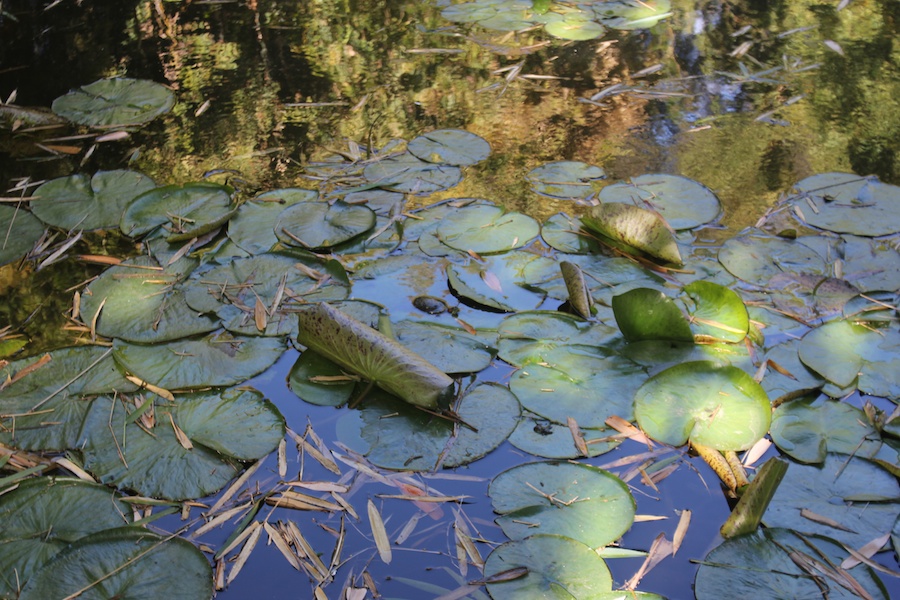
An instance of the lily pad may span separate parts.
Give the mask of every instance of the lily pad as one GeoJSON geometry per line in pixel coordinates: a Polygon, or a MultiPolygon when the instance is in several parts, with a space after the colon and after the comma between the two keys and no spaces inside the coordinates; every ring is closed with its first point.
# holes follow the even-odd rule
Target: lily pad
{"type": "Polygon", "coordinates": [[[683,291],[690,297],[694,304],[690,312],[691,320],[695,333],[703,338],[735,343],[742,341],[749,331],[749,316],[745,305],[740,296],[731,289],[712,282],[698,280],[686,286],[683,291]]]}
{"type": "Polygon", "coordinates": [[[481,340],[459,328],[426,322],[405,320],[393,325],[393,333],[397,340],[406,347],[424,358],[445,373],[475,373],[488,367],[496,351],[481,340]]]}
{"type": "Polygon", "coordinates": [[[812,176],[796,184],[797,196],[790,198],[788,202],[798,207],[809,225],[830,231],[865,236],[880,236],[900,232],[900,212],[896,209],[900,199],[900,187],[880,182],[874,177],[862,177],[845,173],[826,173],[812,176]],[[811,210],[808,202],[814,204],[817,209],[811,210]]]}
{"type": "Polygon", "coordinates": [[[628,204],[608,203],[593,207],[588,215],[582,216],[582,225],[590,231],[616,243],[620,243],[637,250],[659,260],[680,265],[682,260],[674,235],[665,221],[655,212],[628,204]]]}
{"type": "Polygon", "coordinates": [[[106,127],[140,125],[146,123],[171,110],[175,102],[174,93],[164,86],[153,81],[124,78],[112,78],[99,80],[71,91],[53,101],[52,106],[53,112],[75,123],[96,127],[106,127]]]}
{"type": "Polygon", "coordinates": [[[900,488],[895,477],[886,470],[864,459],[829,453],[822,465],[807,465],[791,463],[763,518],[765,527],[790,527],[807,532],[826,536],[858,549],[873,539],[889,533],[900,512],[900,488]],[[807,512],[837,523],[839,528],[823,523],[821,518],[802,516],[807,512]]]}
{"type": "Polygon", "coordinates": [[[507,212],[501,207],[480,204],[463,207],[449,214],[437,227],[436,233],[440,241],[454,249],[466,252],[471,251],[481,254],[486,254],[509,251],[526,245],[539,235],[540,227],[532,218],[518,212],[507,212]]]}
{"type": "Polygon", "coordinates": [[[177,537],[162,536],[137,527],[122,527],[96,533],[79,540],[55,557],[53,561],[35,574],[24,587],[19,598],[23,600],[42,600],[48,598],[83,597],[110,598],[163,597],[175,600],[199,600],[213,597],[212,572],[205,556],[189,542],[177,537]]]}
{"type": "Polygon", "coordinates": [[[470,166],[482,161],[488,157],[491,149],[489,143],[479,136],[464,130],[454,129],[444,129],[429,132],[416,137],[409,142],[407,149],[409,153],[426,162],[458,166],[470,166]]]}
{"type": "Polygon", "coordinates": [[[34,215],[24,209],[0,204],[0,266],[8,264],[21,258],[31,251],[37,241],[43,234],[45,227],[34,215]]]}
{"type": "Polygon", "coordinates": [[[804,364],[840,388],[854,386],[862,392],[876,396],[900,399],[900,332],[893,328],[876,330],[845,320],[828,323],[809,332],[800,343],[799,355],[804,364]]]}
{"type": "MultiPolygon", "coordinates": [[[[846,551],[831,539],[816,535],[805,535],[783,528],[768,528],[728,540],[712,550],[701,563],[695,579],[696,600],[715,600],[723,598],[816,598],[823,597],[846,600],[858,599],[860,595],[843,587],[830,578],[818,574],[814,577],[798,563],[804,556],[810,563],[821,564],[825,561],[836,567],[846,556],[846,551]]],[[[863,565],[849,570],[848,575],[857,581],[869,594],[871,598],[887,600],[889,596],[877,576],[869,567],[863,565]]]]}
{"type": "Polygon", "coordinates": [[[856,288],[865,293],[870,293],[876,291],[894,291],[900,289],[900,251],[892,245],[888,239],[877,240],[849,235],[844,235],[843,256],[844,260],[843,277],[856,288]]]}
{"type": "Polygon", "coordinates": [[[665,174],[648,174],[633,178],[630,183],[618,183],[603,188],[597,198],[602,202],[615,202],[636,205],[656,211],[676,230],[691,229],[714,220],[721,211],[720,202],[713,192],[698,182],[680,176],[665,174]]]}
{"type": "Polygon", "coordinates": [[[313,351],[307,350],[302,353],[292,368],[288,376],[288,387],[301,399],[312,404],[323,406],[341,406],[349,400],[356,386],[356,378],[347,375],[345,371],[338,365],[313,351]]]}
{"type": "Polygon", "coordinates": [[[173,185],[156,188],[138,196],[125,210],[120,225],[122,232],[129,236],[140,237],[160,227],[166,230],[169,241],[185,241],[208,232],[226,223],[233,214],[234,208],[232,204],[230,188],[214,184],[202,182],[182,185],[173,185]]]}
{"type": "Polygon", "coordinates": [[[130,373],[149,383],[169,390],[196,389],[209,386],[225,387],[242,383],[251,377],[265,370],[279,358],[286,348],[283,339],[276,338],[235,336],[228,332],[218,331],[200,338],[188,338],[155,345],[141,345],[115,340],[113,354],[117,363],[130,373]]]}
{"type": "Polygon", "coordinates": [[[571,18],[552,21],[546,24],[544,28],[549,35],[562,39],[577,41],[595,39],[604,35],[606,28],[602,25],[593,21],[576,19],[571,18]]]}
{"type": "Polygon", "coordinates": [[[5,566],[0,575],[0,596],[13,599],[36,571],[49,561],[69,544],[97,531],[123,526],[127,523],[125,516],[131,513],[130,509],[115,492],[106,487],[72,478],[44,477],[22,481],[16,489],[0,495],[0,521],[4,523],[0,541],[0,561],[5,566]]]}
{"type": "Polygon", "coordinates": [[[462,173],[459,167],[450,165],[436,164],[423,161],[408,153],[385,159],[368,164],[364,171],[364,177],[370,182],[390,190],[417,195],[426,195],[455,186],[462,178],[462,173]]]}
{"type": "MultiPolygon", "coordinates": [[[[566,425],[558,424],[539,416],[525,416],[519,423],[509,438],[509,443],[521,450],[542,458],[555,459],[576,459],[582,456],[575,443],[571,429],[566,425]]],[[[605,439],[617,433],[609,428],[599,429],[579,428],[585,441],[589,457],[597,456],[616,448],[622,441],[605,439]]]]}
{"type": "Polygon", "coordinates": [[[283,210],[300,202],[311,202],[317,199],[319,193],[314,190],[295,188],[287,188],[274,190],[260,194],[251,200],[241,204],[236,215],[228,223],[228,237],[241,248],[253,255],[264,253],[272,249],[278,242],[275,232],[276,221],[283,210]]]}
{"type": "Polygon", "coordinates": [[[745,371],[732,366],[718,366],[708,361],[686,362],[665,370],[650,378],[636,393],[634,399],[634,412],[640,426],[648,436],[663,443],[679,446],[691,441],[720,450],[746,450],[767,433],[771,419],[771,407],[765,392],[745,371]]]}
{"type": "Polygon", "coordinates": [[[815,251],[796,240],[788,240],[778,237],[752,231],[727,240],[718,253],[719,260],[729,272],[740,279],[759,286],[766,286],[771,278],[782,273],[804,273],[824,276],[828,276],[828,269],[823,258],[815,251]]]}
{"type": "Polygon", "coordinates": [[[542,297],[525,289],[516,283],[522,279],[521,271],[529,262],[536,259],[536,255],[523,252],[516,252],[485,258],[484,262],[472,261],[465,265],[452,264],[447,266],[447,275],[450,287],[455,294],[479,305],[502,312],[514,312],[518,310],[528,310],[537,308],[543,301],[542,297]]]}
{"type": "Polygon", "coordinates": [[[810,390],[822,388],[824,380],[805,366],[801,361],[798,354],[798,350],[800,343],[800,339],[792,339],[767,349],[764,359],[771,362],[767,367],[765,375],[761,383],[769,396],[773,401],[781,396],[801,390],[810,390]]]}
{"type": "Polygon", "coordinates": [[[567,199],[586,199],[595,192],[595,182],[606,178],[605,171],[600,167],[577,161],[558,161],[544,164],[531,170],[526,177],[535,192],[549,197],[567,199]]]}
{"type": "Polygon", "coordinates": [[[688,342],[693,342],[694,338],[689,324],[681,310],[673,300],[658,290],[647,288],[636,288],[612,298],[612,305],[617,324],[626,340],[630,342],[649,340],[662,340],[688,342]]]}
{"type": "Polygon", "coordinates": [[[333,203],[321,202],[300,202],[292,205],[280,213],[275,224],[275,236],[283,243],[289,246],[297,246],[308,249],[318,249],[329,248],[351,239],[370,230],[375,225],[376,217],[374,212],[366,206],[348,204],[340,200],[333,203]]]}
{"type": "Polygon", "coordinates": [[[560,252],[575,254],[600,254],[601,246],[596,240],[580,231],[581,224],[579,219],[564,213],[557,213],[545,221],[541,229],[541,235],[545,243],[560,252]]]}
{"type": "Polygon", "coordinates": [[[593,5],[594,12],[606,26],[615,29],[630,30],[651,28],[665,18],[671,15],[671,0],[657,0],[651,3],[622,0],[614,0],[593,5]]]}
{"type": "Polygon", "coordinates": [[[635,503],[626,484],[613,474],[593,466],[566,462],[536,462],[516,466],[501,473],[490,483],[489,492],[495,512],[503,515],[496,520],[506,535],[512,539],[521,539],[536,534],[553,534],[564,535],[596,549],[607,545],[616,540],[631,527],[635,513],[635,503]]]}
{"type": "Polygon", "coordinates": [[[619,336],[615,329],[600,323],[593,323],[564,313],[553,311],[523,311],[506,317],[498,327],[499,339],[499,357],[515,366],[521,367],[534,363],[546,363],[550,357],[557,349],[564,348],[574,349],[580,347],[584,353],[594,353],[588,348],[606,345],[619,336]]]}
{"type": "Polygon", "coordinates": [[[867,421],[865,414],[859,409],[846,403],[830,400],[820,401],[811,398],[796,400],[782,404],[775,410],[771,426],[771,437],[780,450],[803,463],[823,463],[828,453],[837,453],[870,458],[876,454],[881,445],[878,433],[867,421]]]}
{"type": "Polygon", "coordinates": [[[93,230],[118,227],[123,214],[128,205],[138,196],[154,188],[155,184],[152,179],[136,171],[124,170],[98,171],[91,177],[81,174],[77,174],[48,181],[35,190],[34,195],[40,198],[32,203],[33,214],[49,225],[68,230],[93,230]]]}

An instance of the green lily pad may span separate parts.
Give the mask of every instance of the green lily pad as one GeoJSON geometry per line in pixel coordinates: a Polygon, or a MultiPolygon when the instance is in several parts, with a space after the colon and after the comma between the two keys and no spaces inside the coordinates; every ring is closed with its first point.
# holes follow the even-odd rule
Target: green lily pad
{"type": "Polygon", "coordinates": [[[686,286],[683,291],[694,301],[694,306],[689,311],[694,331],[699,336],[732,343],[742,342],[749,330],[749,317],[745,304],[739,295],[731,289],[712,282],[698,280],[686,286]]]}
{"type": "Polygon", "coordinates": [[[459,167],[425,162],[408,153],[384,159],[367,165],[364,171],[364,177],[369,182],[390,190],[417,195],[426,195],[455,186],[462,178],[462,173],[459,167]]]}
{"type": "Polygon", "coordinates": [[[228,223],[227,233],[229,238],[241,248],[253,255],[265,253],[272,249],[278,242],[275,232],[276,223],[282,211],[289,207],[301,202],[314,202],[319,194],[314,190],[295,188],[287,188],[274,190],[260,194],[251,200],[241,204],[236,215],[228,223]]]}
{"type": "Polygon", "coordinates": [[[900,251],[892,245],[888,239],[877,240],[849,235],[845,235],[843,247],[844,264],[842,277],[862,292],[869,293],[876,291],[892,291],[900,289],[900,251]]]}
{"type": "Polygon", "coordinates": [[[740,279],[759,286],[766,286],[771,278],[782,273],[804,273],[824,276],[828,276],[828,269],[823,258],[815,251],[796,240],[789,240],[752,231],[727,240],[718,253],[719,260],[729,272],[740,279]]]}
{"type": "Polygon", "coordinates": [[[84,598],[114,598],[163,597],[175,600],[199,600],[213,597],[212,571],[205,556],[189,542],[178,537],[162,536],[137,527],[122,527],[96,533],[79,540],[55,557],[53,561],[35,574],[24,587],[19,598],[23,600],[41,600],[49,598],[79,597],[84,598]]]}
{"type": "Polygon", "coordinates": [[[141,343],[163,342],[209,332],[219,327],[218,319],[198,314],[185,303],[183,292],[174,286],[180,278],[180,274],[164,270],[150,257],[140,256],[108,269],[89,285],[82,297],[81,309],[82,319],[87,326],[94,323],[97,333],[103,336],[141,343]]]}
{"type": "Polygon", "coordinates": [[[488,367],[494,355],[494,350],[481,340],[459,328],[426,322],[405,320],[393,325],[393,334],[399,342],[412,351],[418,354],[445,373],[475,373],[488,367]]]}
{"type": "Polygon", "coordinates": [[[0,441],[28,450],[61,450],[77,447],[83,421],[94,395],[134,391],[136,386],[125,379],[112,357],[111,349],[99,346],[80,346],[55,350],[48,353],[49,362],[37,368],[39,358],[35,357],[11,362],[0,370],[0,378],[5,380],[28,368],[32,368],[29,373],[0,390],[0,414],[18,416],[0,418],[0,441]]]}
{"type": "Polygon", "coordinates": [[[579,41],[599,38],[605,34],[606,28],[602,25],[593,21],[589,21],[574,19],[563,19],[549,22],[545,26],[545,31],[550,35],[562,39],[579,41]]]}
{"type": "Polygon", "coordinates": [[[862,392],[876,396],[900,399],[900,332],[892,328],[876,330],[848,321],[841,320],[830,322],[807,333],[800,344],[799,355],[804,364],[838,387],[843,388],[854,386],[862,392]]]}
{"type": "Polygon", "coordinates": [[[300,202],[292,205],[280,213],[275,224],[275,234],[279,241],[289,246],[297,246],[308,249],[330,248],[368,231],[375,225],[376,217],[374,212],[366,206],[348,204],[339,200],[333,203],[321,202],[300,202]]]}
{"type": "Polygon", "coordinates": [[[651,28],[663,19],[671,15],[671,0],[656,0],[652,3],[623,0],[616,0],[593,4],[593,9],[598,18],[607,26],[614,29],[630,30],[651,28]]]}
{"type": "Polygon", "coordinates": [[[541,229],[541,235],[546,244],[560,252],[575,254],[596,254],[600,252],[601,247],[599,243],[591,237],[580,231],[581,224],[580,220],[565,213],[557,213],[545,221],[541,229]]]}
{"type": "Polygon", "coordinates": [[[426,162],[458,166],[471,166],[486,159],[489,155],[491,149],[489,143],[479,136],[464,130],[454,129],[445,129],[428,132],[411,140],[407,147],[408,152],[414,156],[426,162]]]}
{"type": "Polygon", "coordinates": [[[787,473],[777,489],[763,518],[765,527],[790,527],[807,532],[826,536],[858,549],[873,539],[889,533],[900,512],[900,488],[895,477],[886,470],[864,459],[829,453],[822,465],[805,465],[791,462],[787,473]],[[843,529],[826,524],[812,518],[806,518],[800,512],[805,510],[842,525],[843,529]]]}
{"type": "Polygon", "coordinates": [[[494,511],[502,515],[496,520],[506,535],[512,539],[521,539],[534,534],[553,534],[564,535],[596,549],[607,545],[616,540],[631,527],[635,513],[635,503],[626,484],[613,474],[593,466],[566,462],[536,462],[517,466],[500,473],[490,484],[489,491],[494,511]]]}
{"type": "Polygon", "coordinates": [[[592,353],[589,347],[605,346],[619,336],[616,330],[604,324],[589,322],[565,313],[553,311],[523,311],[506,317],[498,327],[499,339],[499,357],[517,367],[522,367],[530,364],[547,362],[551,355],[559,348],[581,348],[584,353],[592,353]]]}
{"type": "Polygon", "coordinates": [[[526,245],[539,235],[540,227],[532,218],[518,212],[507,212],[501,207],[480,204],[465,206],[451,213],[437,226],[436,233],[439,240],[450,247],[464,252],[473,251],[479,254],[485,254],[509,251],[526,245]]]}
{"type": "Polygon", "coordinates": [[[775,399],[786,394],[802,390],[821,389],[824,380],[805,366],[801,361],[798,354],[800,340],[792,339],[777,345],[767,350],[764,359],[773,362],[775,366],[769,365],[761,384],[771,399],[775,399]]]}
{"type": "Polygon", "coordinates": [[[29,581],[33,574],[69,544],[97,531],[123,526],[127,523],[125,516],[131,513],[130,508],[120,500],[118,495],[107,487],[72,478],[54,477],[44,477],[22,481],[16,489],[0,495],[0,521],[4,523],[0,541],[0,561],[4,566],[0,575],[0,597],[15,598],[19,590],[29,581]]]}
{"type": "MultiPolygon", "coordinates": [[[[536,534],[530,537],[505,543],[495,549],[487,558],[484,571],[486,580],[499,579],[487,584],[488,591],[494,600],[533,600],[553,598],[591,599],[606,598],[603,594],[610,591],[612,586],[612,577],[604,561],[591,547],[570,538],[559,535],[536,534]],[[525,575],[518,578],[503,578],[501,574],[524,568],[525,575]]],[[[608,596],[610,600],[617,596],[608,596]]]]}
{"type": "Polygon", "coordinates": [[[782,404],[774,412],[771,427],[771,437],[780,450],[803,463],[823,463],[828,453],[836,453],[871,458],[877,453],[881,445],[878,433],[868,422],[863,411],[848,404],[831,400],[820,401],[811,398],[796,400],[782,404]]]}
{"type": "Polygon", "coordinates": [[[68,230],[93,230],[118,227],[123,214],[128,205],[138,196],[154,188],[155,184],[152,179],[136,171],[124,170],[98,171],[91,177],[81,174],[77,174],[48,181],[35,190],[34,195],[40,198],[32,203],[33,214],[49,225],[68,230]]]}
{"type": "Polygon", "coordinates": [[[682,260],[674,235],[667,224],[658,213],[632,205],[617,203],[609,203],[592,207],[589,214],[582,217],[582,225],[591,232],[610,240],[614,243],[619,243],[637,250],[659,260],[680,265],[682,260]]]}
{"type": "Polygon", "coordinates": [[[55,99],[51,106],[54,113],[78,124],[99,127],[127,126],[144,124],[171,110],[175,102],[174,93],[164,86],[151,81],[122,78],[102,79],[81,87],[55,99]]]}
{"type": "Polygon", "coordinates": [[[152,345],[139,345],[118,340],[114,342],[113,354],[117,363],[130,373],[151,384],[170,390],[203,388],[208,386],[225,387],[242,383],[254,375],[263,372],[279,358],[286,348],[283,340],[278,338],[235,336],[228,332],[218,331],[199,338],[190,338],[152,345]]]}
{"type": "Polygon", "coordinates": [[[351,204],[363,204],[374,211],[379,216],[391,216],[401,213],[405,205],[405,194],[379,189],[368,189],[348,193],[343,198],[346,203],[351,204]]]}
{"type": "Polygon", "coordinates": [[[745,371],[732,366],[718,366],[708,361],[695,361],[681,364],[662,371],[649,379],[636,393],[634,399],[634,414],[640,426],[648,436],[663,443],[679,446],[691,441],[720,450],[746,450],[767,433],[771,419],[771,407],[765,392],[745,371]]]}
{"type": "Polygon", "coordinates": [[[757,367],[746,345],[717,342],[700,344],[661,340],[647,340],[629,343],[621,350],[621,354],[636,363],[645,367],[652,375],[677,364],[692,361],[708,361],[718,366],[735,366],[749,373],[755,372],[757,367]]]}
{"type": "Polygon", "coordinates": [[[454,293],[479,305],[503,312],[514,312],[518,310],[528,310],[537,308],[543,301],[542,297],[525,289],[516,283],[522,279],[521,271],[527,263],[537,258],[534,254],[522,252],[514,252],[501,255],[486,257],[483,262],[471,261],[465,265],[451,264],[447,266],[447,274],[449,285],[454,293]]]}
{"type": "Polygon", "coordinates": [[[312,404],[323,406],[341,406],[349,400],[356,386],[355,378],[349,378],[344,370],[337,364],[313,351],[308,350],[303,352],[293,366],[288,376],[288,387],[301,399],[312,404]]]}
{"type": "MultiPolygon", "coordinates": [[[[582,456],[575,444],[572,432],[567,425],[557,424],[542,417],[528,416],[522,419],[509,437],[509,443],[521,450],[542,458],[555,459],[576,459],[582,456]]],[[[604,439],[617,433],[613,430],[607,428],[601,429],[580,428],[587,446],[588,455],[592,457],[603,454],[615,448],[620,444],[622,440],[606,440],[604,439]]]]}
{"type": "Polygon", "coordinates": [[[698,182],[680,176],[665,174],[648,174],[633,178],[630,183],[618,183],[603,188],[597,198],[602,202],[616,202],[645,207],[656,211],[676,230],[691,229],[714,220],[721,211],[720,202],[713,192],[698,182]]]}
{"type": "Polygon", "coordinates": [[[214,184],[202,182],[182,185],[173,185],[156,188],[138,196],[126,209],[122,217],[120,226],[123,233],[135,237],[140,237],[160,227],[166,230],[169,241],[174,242],[181,240],[186,241],[210,231],[226,223],[233,214],[234,208],[232,204],[230,188],[214,184]]]}
{"type": "Polygon", "coordinates": [[[535,192],[550,197],[568,199],[586,199],[596,191],[594,183],[607,177],[603,168],[577,161],[558,161],[544,164],[531,170],[526,177],[535,192]]]}
{"type": "Polygon", "coordinates": [[[805,221],[810,225],[833,232],[875,237],[900,232],[900,214],[897,210],[897,204],[900,200],[900,187],[880,182],[874,177],[862,177],[845,173],[826,173],[812,176],[801,181],[794,187],[799,193],[787,201],[801,210],[805,221]],[[815,205],[816,209],[812,211],[808,203],[815,205]]]}
{"type": "Polygon", "coordinates": [[[693,342],[694,338],[689,324],[681,310],[673,300],[658,290],[647,288],[636,288],[612,298],[612,305],[617,324],[626,340],[633,342],[647,340],[662,340],[688,342],[693,342]]]}
{"type": "MultiPolygon", "coordinates": [[[[768,528],[727,540],[711,551],[701,563],[696,576],[694,588],[697,600],[717,600],[723,598],[821,598],[852,600],[860,596],[817,572],[814,577],[792,559],[804,557],[813,563],[821,564],[826,561],[836,568],[846,556],[846,551],[832,540],[818,535],[805,535],[783,528],[768,528]]],[[[887,600],[889,596],[874,571],[864,564],[849,570],[848,575],[856,580],[869,593],[871,598],[887,600]]]]}
{"type": "Polygon", "coordinates": [[[0,205],[0,266],[8,264],[21,258],[31,251],[38,239],[43,235],[45,227],[34,215],[24,209],[6,205],[0,205]]]}
{"type": "Polygon", "coordinates": [[[557,423],[566,423],[568,418],[573,418],[582,428],[602,428],[609,416],[617,416],[630,421],[633,416],[632,398],[646,378],[645,370],[628,359],[617,355],[601,356],[583,347],[559,347],[545,353],[545,362],[528,364],[514,373],[510,381],[510,387],[519,399],[524,408],[557,423]]]}

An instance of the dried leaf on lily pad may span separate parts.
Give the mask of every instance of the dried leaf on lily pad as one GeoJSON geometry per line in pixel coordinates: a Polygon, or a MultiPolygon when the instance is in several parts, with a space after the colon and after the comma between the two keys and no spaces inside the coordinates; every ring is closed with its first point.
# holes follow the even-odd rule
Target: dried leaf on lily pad
{"type": "Polygon", "coordinates": [[[325,303],[319,303],[298,313],[299,329],[297,339],[299,343],[411,404],[432,409],[437,408],[440,402],[448,401],[453,391],[453,379],[399,343],[325,303]]]}
{"type": "Polygon", "coordinates": [[[631,205],[618,203],[608,203],[593,207],[588,215],[582,217],[582,224],[586,229],[611,241],[615,244],[622,244],[661,261],[681,265],[683,261],[673,233],[669,226],[658,213],[631,205]]]}

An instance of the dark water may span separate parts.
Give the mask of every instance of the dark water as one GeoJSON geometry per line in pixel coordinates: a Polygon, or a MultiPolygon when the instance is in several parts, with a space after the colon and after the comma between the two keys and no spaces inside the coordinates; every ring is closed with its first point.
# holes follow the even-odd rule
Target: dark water
{"type": "MultiPolygon", "coordinates": [[[[70,89],[115,74],[168,83],[179,99],[173,112],[119,142],[100,145],[87,159],[84,141],[53,141],[56,131],[11,132],[0,128],[0,182],[8,189],[18,177],[41,179],[130,165],[165,184],[196,180],[212,169],[234,169],[231,181],[247,193],[289,186],[312,187],[301,166],[354,142],[375,147],[435,128],[466,127],[492,144],[492,157],[468,171],[460,187],[418,201],[424,204],[447,197],[485,197],[542,219],[571,205],[531,194],[523,176],[529,169],[550,160],[580,160],[604,167],[612,181],[657,171],[685,175],[713,188],[726,207],[721,229],[712,227],[704,236],[714,241],[755,221],[792,183],[814,173],[836,170],[878,175],[883,181],[900,184],[900,49],[897,44],[900,3],[893,1],[852,2],[839,13],[832,2],[674,2],[674,16],[649,31],[612,32],[597,41],[555,42],[529,53],[520,49],[544,40],[538,31],[504,39],[501,33],[455,27],[439,17],[441,3],[419,1],[77,2],[0,1],[0,99],[42,108],[70,89]],[[636,89],[592,103],[580,102],[617,83],[636,89]],[[77,153],[54,155],[36,143],[82,145],[77,153]],[[558,79],[508,78],[503,68],[520,65],[520,74],[558,79]],[[644,77],[639,72],[658,64],[662,68],[644,77]],[[746,55],[734,52],[744,42],[751,43],[746,55]]],[[[669,520],[638,523],[622,538],[622,547],[646,550],[661,531],[671,539],[679,510],[691,508],[695,519],[680,552],[646,575],[639,588],[677,599],[690,598],[695,566],[718,541],[717,530],[730,510],[715,477],[700,460],[688,461],[663,483],[661,495],[634,481],[639,514],[664,515],[669,520]]],[[[450,590],[479,576],[473,567],[462,579],[454,559],[452,507],[446,505],[441,520],[422,519],[405,549],[396,549],[390,567],[378,560],[366,523],[348,519],[343,561],[326,593],[332,599],[347,581],[359,586],[362,571],[370,572],[385,598],[430,598],[441,594],[400,580],[405,577],[450,590]]],[[[57,293],[98,273],[99,268],[74,264],[33,275],[0,269],[0,323],[20,326],[33,340],[32,352],[66,343],[71,335],[61,329],[70,295],[57,293]]],[[[439,492],[473,496],[462,509],[487,541],[503,542],[485,493],[491,476],[531,458],[507,445],[457,473],[483,480],[426,479],[439,492]]],[[[307,575],[294,571],[273,546],[259,544],[243,572],[220,596],[227,598],[312,597],[307,575]]],[[[340,411],[305,405],[283,383],[297,355],[290,351],[269,372],[250,382],[277,403],[292,429],[301,433],[308,422],[330,442],[340,411]]],[[[340,525],[339,518],[278,510],[271,519],[294,519],[328,564],[340,525]]],[[[383,501],[389,533],[397,533],[418,510],[403,501],[383,501]]],[[[119,255],[133,250],[119,238],[94,234],[78,250],[119,255]]],[[[609,560],[616,584],[623,584],[639,567],[642,559],[609,560]]],[[[354,505],[363,513],[366,497],[397,490],[371,482],[355,491],[354,505]]],[[[588,461],[600,465],[641,450],[631,441],[615,452],[588,461]]],[[[304,479],[335,479],[308,459],[302,466],[304,479]]],[[[273,458],[257,474],[261,488],[278,478],[273,458]]],[[[202,539],[217,546],[232,529],[202,539]]],[[[291,477],[302,469],[295,456],[289,456],[291,477]]]]}

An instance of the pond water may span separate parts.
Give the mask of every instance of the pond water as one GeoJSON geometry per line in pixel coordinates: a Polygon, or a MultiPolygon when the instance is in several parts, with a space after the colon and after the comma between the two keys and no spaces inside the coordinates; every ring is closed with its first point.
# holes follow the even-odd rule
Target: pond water
{"type": "MultiPolygon", "coordinates": [[[[872,175],[889,184],[900,184],[900,4],[892,0],[839,2],[671,1],[671,14],[648,28],[610,29],[595,39],[566,41],[537,26],[508,31],[448,20],[442,11],[461,2],[431,1],[135,0],[105,3],[0,0],[0,102],[45,108],[65,92],[105,77],[124,76],[167,84],[178,100],[170,112],[120,138],[99,142],[83,128],[23,124],[8,113],[0,114],[0,177],[6,198],[33,192],[32,183],[78,173],[127,168],[143,172],[160,185],[209,180],[234,186],[242,198],[285,187],[340,191],[343,174],[323,176],[324,166],[370,159],[382,149],[436,129],[463,129],[488,140],[491,155],[466,169],[460,184],[429,194],[408,194],[405,212],[450,198],[484,198],[543,222],[557,213],[585,214],[589,203],[537,194],[525,175],[550,161],[581,161],[605,170],[604,185],[650,174],[678,174],[706,185],[721,201],[721,217],[692,233],[711,256],[725,240],[757,222],[803,178],[832,171],[872,175]]],[[[361,518],[263,506],[256,519],[294,521],[327,566],[341,541],[323,597],[338,598],[343,588],[363,588],[367,574],[384,598],[487,598],[484,586],[452,593],[483,575],[473,565],[461,566],[455,522],[466,522],[483,558],[507,538],[495,523],[487,486],[500,471],[538,459],[507,442],[468,466],[410,476],[409,483],[430,487],[432,495],[466,496],[465,503],[425,504],[381,496],[414,493],[380,477],[358,475],[346,497],[361,518]],[[417,525],[387,565],[377,551],[366,510],[372,499],[393,541],[413,519],[417,525]]],[[[645,574],[637,589],[675,599],[692,598],[697,563],[722,541],[718,530],[733,508],[710,467],[681,448],[667,454],[678,468],[655,484],[622,459],[642,455],[648,447],[629,439],[613,452],[580,461],[627,474],[639,514],[666,518],[637,522],[619,541],[621,548],[648,551],[659,533],[673,539],[681,510],[691,510],[692,522],[679,551],[645,574]]],[[[106,268],[74,255],[134,256],[135,242],[109,231],[85,233],[60,261],[37,271],[31,262],[0,267],[0,321],[28,340],[20,356],[32,356],[85,338],[66,318],[74,292],[106,268]]],[[[285,384],[300,353],[290,348],[270,369],[246,382],[275,403],[294,433],[311,427],[331,450],[352,457],[341,445],[360,446],[346,426],[348,410],[303,403],[285,384]]],[[[225,598],[313,597],[313,585],[263,536],[238,576],[217,596],[225,598]]],[[[238,499],[253,502],[282,479],[350,483],[356,469],[339,462],[341,476],[329,471],[287,437],[286,477],[274,453],[264,460],[238,499]]],[[[354,282],[353,297],[377,300],[397,319],[419,316],[399,275],[396,290],[384,279],[354,282]]],[[[643,556],[607,560],[617,589],[641,568],[643,556]]],[[[496,327],[499,315],[460,303],[460,318],[478,328],[496,327]]],[[[196,540],[216,552],[237,527],[243,514],[196,540]]],[[[478,379],[509,383],[515,369],[497,359],[478,379]]],[[[185,522],[169,515],[153,525],[172,532],[185,522]]],[[[876,560],[897,571],[894,554],[882,551],[876,560]]],[[[806,332],[785,327],[768,344],[806,332]]],[[[894,403],[875,397],[874,405],[890,415],[894,403]]],[[[883,576],[891,594],[900,595],[897,579],[883,576]]],[[[847,400],[860,408],[867,398],[857,393],[847,400]]],[[[555,309],[560,303],[546,297],[540,308],[555,309]]],[[[433,294],[451,299],[440,281],[433,294]]],[[[637,460],[652,471],[668,466],[637,460]]]]}

